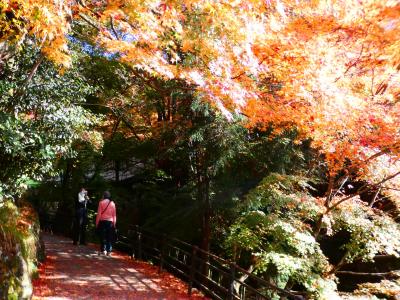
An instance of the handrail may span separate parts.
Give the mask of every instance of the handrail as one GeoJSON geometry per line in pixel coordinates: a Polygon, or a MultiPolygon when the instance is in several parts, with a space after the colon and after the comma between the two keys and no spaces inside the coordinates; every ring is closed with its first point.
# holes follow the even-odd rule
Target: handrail
{"type": "Polygon", "coordinates": [[[134,226],[128,233],[128,236],[120,236],[119,242],[130,246],[132,250],[132,256],[140,260],[151,260],[159,266],[159,271],[166,269],[175,274],[181,277],[188,282],[188,295],[191,296],[193,287],[197,288],[214,299],[236,299],[240,300],[245,299],[270,299],[278,295],[282,299],[304,300],[308,298],[302,294],[283,289],[251,273],[237,265],[200,248],[177,239],[134,226]],[[247,282],[241,281],[239,275],[247,274],[247,282]]]}

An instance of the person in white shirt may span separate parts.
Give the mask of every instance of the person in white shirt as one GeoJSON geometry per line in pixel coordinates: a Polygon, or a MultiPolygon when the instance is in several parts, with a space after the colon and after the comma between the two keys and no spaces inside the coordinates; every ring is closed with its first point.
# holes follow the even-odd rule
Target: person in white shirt
{"type": "Polygon", "coordinates": [[[75,245],[79,244],[84,245],[86,244],[86,237],[87,215],[87,204],[89,199],[87,191],[82,187],[79,193],[78,194],[78,199],[75,218],[73,234],[73,244],[75,245]]]}

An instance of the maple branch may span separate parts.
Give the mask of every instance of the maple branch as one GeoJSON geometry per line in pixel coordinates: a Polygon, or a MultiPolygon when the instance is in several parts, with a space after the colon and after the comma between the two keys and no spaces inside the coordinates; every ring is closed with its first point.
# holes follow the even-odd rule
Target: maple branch
{"type": "Polygon", "coordinates": [[[386,149],[384,150],[383,150],[374,154],[366,159],[365,162],[367,162],[376,158],[385,154],[389,153],[389,151],[390,150],[386,149]]]}
{"type": "Polygon", "coordinates": [[[117,123],[113,130],[114,131],[116,131],[118,126],[121,121],[131,130],[135,137],[139,140],[141,140],[137,133],[136,134],[136,130],[125,117],[123,113],[122,113],[118,110],[106,105],[93,103],[72,103],[76,105],[94,106],[98,106],[106,108],[110,110],[117,118],[117,123]]]}
{"type": "MultiPolygon", "coordinates": [[[[364,48],[364,44],[362,44],[361,50],[358,57],[354,61],[354,62],[349,65],[343,74],[344,77],[348,71],[358,63],[362,55],[364,48]]],[[[340,79],[340,75],[338,78],[336,78],[334,82],[336,82],[340,79]]]]}
{"type": "Polygon", "coordinates": [[[132,71],[135,76],[139,78],[146,84],[162,94],[166,93],[165,92],[165,90],[156,85],[155,86],[154,79],[150,79],[145,77],[145,76],[141,74],[136,70],[133,68],[131,68],[132,71]]]}
{"type": "MultiPolygon", "coordinates": [[[[81,12],[79,12],[79,15],[84,21],[95,29],[101,32],[102,31],[102,27],[97,24],[86,15],[81,12]]],[[[87,6],[86,5],[83,1],[78,1],[79,4],[83,7],[91,12],[98,17],[101,17],[98,12],[93,11],[92,9],[87,6]]],[[[112,19],[111,20],[111,25],[113,29],[112,19]]],[[[112,39],[113,41],[112,34],[110,39],[112,39]]],[[[116,37],[118,38],[117,34],[116,37]]]]}
{"type": "Polygon", "coordinates": [[[359,190],[352,194],[342,199],[331,206],[329,206],[329,201],[327,200],[325,204],[326,208],[325,212],[321,213],[317,222],[316,225],[314,232],[314,238],[317,239],[321,230],[322,227],[323,217],[334,209],[339,205],[344,202],[361,194],[367,191],[372,188],[377,187],[380,189],[382,184],[385,182],[390,180],[399,175],[400,175],[400,171],[398,172],[393,174],[385,178],[379,182],[377,183],[372,185],[364,184],[359,190]]]}
{"type": "Polygon", "coordinates": [[[157,10],[151,9],[151,12],[157,16],[160,17],[162,16],[162,13],[155,11],[157,10]]]}
{"type": "Polygon", "coordinates": [[[336,191],[334,195],[331,197],[334,198],[337,194],[347,181],[349,178],[349,176],[346,176],[343,180],[340,186],[336,191]]]}
{"type": "Polygon", "coordinates": [[[331,175],[330,177],[329,175],[328,186],[326,193],[326,197],[325,206],[328,207],[331,200],[333,196],[332,195],[333,187],[334,183],[334,179],[331,175]]]}
{"type": "Polygon", "coordinates": [[[370,185],[370,186],[366,184],[359,189],[358,191],[353,194],[346,197],[335,203],[335,204],[328,208],[325,214],[328,213],[334,209],[339,205],[344,202],[356,196],[361,194],[366,191],[372,187],[377,187],[384,183],[385,182],[390,180],[394,178],[400,174],[400,170],[399,172],[393,174],[385,178],[379,182],[373,185],[370,185]]]}
{"type": "Polygon", "coordinates": [[[100,13],[95,11],[86,5],[86,3],[82,0],[78,0],[77,3],[87,10],[88,10],[98,17],[101,17],[101,14],[100,13]]]}
{"type": "Polygon", "coordinates": [[[114,124],[111,135],[111,141],[114,138],[115,134],[116,133],[119,126],[121,122],[121,118],[119,117],[118,117],[115,124],[114,124]]]}
{"type": "Polygon", "coordinates": [[[396,188],[388,187],[382,187],[382,189],[392,190],[399,191],[400,191],[400,189],[396,188]]]}
{"type": "Polygon", "coordinates": [[[328,272],[329,275],[334,274],[345,264],[346,258],[347,258],[349,254],[349,250],[347,250],[340,260],[337,265],[332,268],[333,269],[328,272]]]}
{"type": "MultiPolygon", "coordinates": [[[[343,186],[348,179],[349,177],[350,176],[342,177],[337,180],[340,181],[343,177],[344,177],[340,186],[339,187],[336,191],[334,195],[332,195],[333,188],[334,184],[334,180],[330,175],[328,187],[327,189],[325,202],[324,205],[328,210],[331,201],[337,194],[343,186]]],[[[317,239],[322,227],[323,217],[327,212],[321,214],[317,222],[314,232],[314,238],[317,239]]]]}
{"type": "Polygon", "coordinates": [[[25,86],[31,81],[34,75],[37,71],[39,66],[42,62],[44,58],[43,54],[42,56],[41,54],[38,60],[37,60],[31,70],[29,75],[26,80],[25,79],[24,86],[25,86]]]}
{"type": "MultiPolygon", "coordinates": [[[[238,78],[246,74],[246,71],[244,71],[239,74],[232,77],[230,78],[233,80],[238,78]]],[[[268,57],[264,57],[259,63],[258,65],[260,66],[267,58],[268,57]]]]}
{"type": "Polygon", "coordinates": [[[371,88],[370,93],[371,91],[371,96],[374,97],[375,95],[373,89],[374,91],[375,72],[375,68],[372,68],[371,84],[371,88]]]}
{"type": "MultiPolygon", "coordinates": [[[[153,78],[147,78],[142,74],[140,74],[137,70],[132,67],[131,66],[131,70],[134,75],[139,78],[146,84],[150,87],[159,92],[161,93],[159,94],[166,94],[167,92],[167,90],[160,87],[154,82],[157,81],[153,78]]],[[[194,85],[192,86],[180,86],[176,88],[180,90],[194,91],[198,85],[194,85]]]]}
{"type": "Polygon", "coordinates": [[[96,24],[91,20],[90,21],[89,17],[82,13],[79,13],[79,15],[83,20],[94,28],[99,31],[101,31],[101,27],[96,24]]]}
{"type": "Polygon", "coordinates": [[[381,187],[379,187],[376,192],[374,196],[374,197],[369,204],[369,207],[372,207],[375,202],[377,197],[378,197],[379,192],[381,191],[381,187]]]}
{"type": "Polygon", "coordinates": [[[44,58],[43,54],[40,54],[39,57],[33,66],[29,73],[28,77],[27,77],[22,85],[18,90],[15,95],[15,98],[18,99],[24,96],[26,89],[27,86],[37,71],[41,63],[43,62],[44,58]]]}
{"type": "Polygon", "coordinates": [[[115,29],[112,16],[110,16],[110,22],[111,28],[114,34],[118,41],[119,39],[120,41],[120,38],[116,30],[115,29]]]}
{"type": "Polygon", "coordinates": [[[74,102],[70,104],[76,105],[91,106],[98,106],[110,109],[110,107],[106,105],[102,104],[92,103],[84,103],[74,102]]]}
{"type": "Polygon", "coordinates": [[[117,109],[112,108],[110,107],[111,112],[119,119],[131,130],[134,135],[136,139],[140,141],[141,140],[137,133],[136,134],[136,130],[131,124],[125,117],[124,113],[121,112],[117,109]]]}
{"type": "Polygon", "coordinates": [[[379,84],[377,89],[375,93],[374,94],[374,95],[383,94],[386,90],[388,86],[387,81],[389,80],[387,79],[385,80],[384,80],[379,84]]]}
{"type": "Polygon", "coordinates": [[[345,271],[337,271],[336,274],[345,274],[349,275],[366,276],[379,276],[383,277],[388,276],[394,276],[399,277],[399,275],[392,271],[388,272],[375,273],[363,272],[345,271]]]}

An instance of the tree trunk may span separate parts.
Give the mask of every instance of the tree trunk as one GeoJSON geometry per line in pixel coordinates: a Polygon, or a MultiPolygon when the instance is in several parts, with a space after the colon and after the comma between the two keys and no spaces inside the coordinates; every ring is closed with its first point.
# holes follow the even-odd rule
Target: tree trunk
{"type": "MultiPolygon", "coordinates": [[[[201,236],[200,249],[209,252],[210,248],[211,226],[210,222],[211,214],[211,209],[209,195],[209,181],[207,177],[200,171],[197,177],[197,194],[198,200],[201,206],[201,236]]],[[[202,259],[201,271],[204,276],[208,276],[209,271],[208,260],[209,262],[209,257],[206,253],[200,252],[200,256],[202,259]]]]}
{"type": "Polygon", "coordinates": [[[114,162],[115,170],[115,181],[118,182],[120,181],[120,162],[119,160],[115,160],[114,162]]]}
{"type": "Polygon", "coordinates": [[[201,241],[200,248],[205,251],[209,251],[210,245],[209,247],[210,242],[211,230],[210,220],[211,216],[211,208],[209,194],[209,180],[207,172],[207,168],[198,164],[197,167],[197,200],[201,207],[201,241]]]}
{"type": "Polygon", "coordinates": [[[70,159],[67,159],[66,161],[66,165],[63,173],[61,177],[61,182],[63,191],[66,191],[68,188],[69,183],[72,171],[72,163],[70,159]]]}

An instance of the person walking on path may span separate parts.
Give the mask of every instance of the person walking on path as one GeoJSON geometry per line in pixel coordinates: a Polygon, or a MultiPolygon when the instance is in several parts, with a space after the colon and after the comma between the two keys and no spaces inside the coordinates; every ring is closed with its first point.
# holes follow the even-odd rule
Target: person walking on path
{"type": "Polygon", "coordinates": [[[74,226],[73,235],[73,244],[77,246],[78,242],[82,245],[86,245],[86,237],[87,215],[87,205],[89,198],[86,190],[82,187],[79,193],[78,194],[78,201],[76,205],[76,210],[74,226]]]}
{"type": "Polygon", "coordinates": [[[114,235],[116,223],[116,208],[115,204],[111,199],[111,195],[109,191],[105,191],[103,195],[103,199],[99,202],[96,219],[96,228],[98,233],[100,237],[100,253],[104,253],[104,254],[109,256],[111,252],[112,248],[112,240],[114,235]]]}

